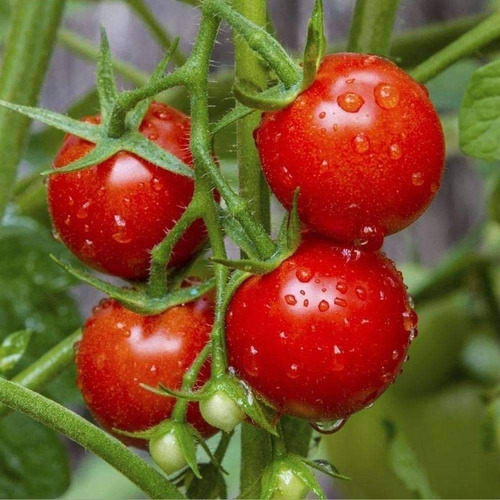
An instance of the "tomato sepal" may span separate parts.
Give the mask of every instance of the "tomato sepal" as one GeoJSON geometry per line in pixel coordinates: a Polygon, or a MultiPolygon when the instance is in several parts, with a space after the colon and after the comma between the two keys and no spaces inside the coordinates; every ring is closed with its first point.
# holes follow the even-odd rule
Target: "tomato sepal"
{"type": "Polygon", "coordinates": [[[172,307],[193,301],[203,296],[215,286],[215,279],[210,279],[192,286],[169,291],[162,297],[158,298],[149,296],[144,285],[136,284],[134,289],[129,289],[113,285],[92,275],[85,270],[76,267],[59,259],[59,258],[52,254],[49,256],[61,267],[70,274],[80,280],[96,289],[105,293],[128,309],[142,315],[154,315],[159,314],[172,307]]]}
{"type": "Polygon", "coordinates": [[[326,50],[326,40],[324,22],[324,13],[322,0],[316,0],[313,12],[308,25],[308,34],[304,52],[303,63],[303,77],[301,85],[301,91],[305,90],[313,83],[326,50]]]}

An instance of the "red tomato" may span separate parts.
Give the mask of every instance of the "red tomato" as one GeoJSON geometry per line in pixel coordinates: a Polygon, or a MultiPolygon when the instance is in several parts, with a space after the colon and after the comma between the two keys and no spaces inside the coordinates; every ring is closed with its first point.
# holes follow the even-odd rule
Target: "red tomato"
{"type": "MultiPolygon", "coordinates": [[[[149,270],[151,249],[162,240],[182,214],[193,195],[194,183],[192,179],[164,170],[128,152],[121,152],[102,163],[78,172],[50,176],[48,186],[48,202],[55,230],[67,247],[80,259],[95,269],[128,279],[146,279],[149,270]]],[[[159,103],[152,103],[140,128],[140,132],[161,147],[192,166],[192,159],[189,149],[190,118],[180,112],[159,103]]],[[[207,234],[202,221],[195,221],[175,247],[170,266],[177,266],[187,261],[200,245],[207,234]]],[[[80,158],[93,149],[94,144],[68,134],[55,160],[55,168],[62,167],[80,158]]],[[[93,117],[86,120],[94,123],[99,123],[99,117],[93,117]]]]}
{"type": "MultiPolygon", "coordinates": [[[[154,387],[161,383],[172,389],[179,389],[185,372],[208,341],[213,321],[213,303],[210,299],[204,298],[195,302],[171,308],[157,316],[141,316],[126,309],[115,301],[107,300],[95,308],[92,315],[85,324],[82,339],[77,348],[76,361],[78,372],[78,385],[89,408],[98,422],[108,430],[117,429],[134,432],[147,429],[169,417],[176,399],[157,395],[141,387],[141,383],[154,387]]],[[[190,403],[186,419],[207,437],[216,432],[202,419],[197,403],[190,403]]],[[[209,379],[211,363],[207,362],[202,368],[198,380],[200,384],[209,379]]],[[[122,439],[126,442],[143,446],[143,441],[122,439]]]]}
{"type": "Polygon", "coordinates": [[[255,136],[265,174],[273,192],[286,207],[290,208],[294,190],[300,186],[299,211],[303,222],[321,233],[342,241],[354,241],[372,250],[380,249],[384,236],[401,230],[417,219],[425,210],[439,189],[444,167],[445,153],[444,138],[440,121],[425,88],[389,60],[371,55],[346,53],[326,56],[313,85],[282,111],[265,114],[255,136]]]}
{"type": "Polygon", "coordinates": [[[251,277],[238,289],[226,313],[229,365],[265,399],[281,411],[313,421],[342,419],[369,405],[386,390],[400,371],[416,327],[416,316],[411,307],[401,275],[385,255],[377,252],[368,253],[351,247],[337,245],[319,236],[307,235],[295,255],[285,261],[269,275],[251,277]]]}

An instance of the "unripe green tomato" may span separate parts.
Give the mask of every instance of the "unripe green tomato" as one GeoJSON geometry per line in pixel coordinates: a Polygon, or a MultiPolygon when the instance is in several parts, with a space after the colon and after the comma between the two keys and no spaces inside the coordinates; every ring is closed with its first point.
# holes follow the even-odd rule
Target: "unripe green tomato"
{"type": "Polygon", "coordinates": [[[480,396],[481,388],[471,384],[461,383],[434,394],[407,398],[398,398],[391,389],[372,408],[353,415],[341,431],[325,438],[330,460],[345,474],[351,477],[352,481],[337,482],[336,486],[349,498],[412,498],[411,494],[388,466],[386,433],[382,424],[383,419],[390,418],[405,435],[429,478],[432,488],[443,498],[498,498],[500,491],[500,454],[495,451],[487,451],[483,446],[482,427],[485,415],[485,408],[480,396]]]}
{"type": "Polygon", "coordinates": [[[396,392],[403,395],[418,394],[443,388],[460,365],[460,356],[466,337],[472,333],[473,327],[470,311],[470,300],[466,292],[458,292],[416,307],[418,318],[418,336],[413,342],[409,350],[409,361],[403,366],[403,372],[396,381],[394,388],[396,392]]]}

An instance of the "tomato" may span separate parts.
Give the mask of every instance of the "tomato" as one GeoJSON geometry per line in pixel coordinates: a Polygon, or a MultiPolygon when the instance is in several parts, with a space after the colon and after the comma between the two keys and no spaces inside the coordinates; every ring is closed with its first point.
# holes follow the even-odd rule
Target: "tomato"
{"type": "MultiPolygon", "coordinates": [[[[182,214],[192,198],[194,187],[192,179],[164,170],[128,152],[120,152],[104,162],[78,172],[50,176],[48,186],[48,203],[55,231],[66,245],[78,258],[97,270],[128,279],[146,279],[149,270],[151,249],[160,242],[182,214]]],[[[190,119],[182,113],[163,104],[153,102],[140,127],[140,132],[152,141],[188,164],[192,166],[192,157],[189,150],[190,119]]],[[[195,221],[175,247],[170,265],[177,266],[187,261],[207,236],[203,221],[195,221]]],[[[78,137],[67,135],[54,163],[56,170],[80,158],[93,149],[94,145],[78,137]]],[[[87,118],[87,122],[99,123],[99,117],[87,118]]]]}
{"type": "MultiPolygon", "coordinates": [[[[175,403],[175,399],[154,394],[139,385],[144,384],[154,387],[161,383],[172,389],[179,389],[184,374],[208,340],[213,320],[213,301],[203,298],[195,302],[170,308],[158,316],[141,316],[126,309],[115,301],[107,300],[95,308],[92,315],[85,324],[81,341],[77,347],[76,362],[78,373],[78,384],[87,405],[98,422],[108,430],[117,429],[134,432],[147,429],[169,417],[175,403]]],[[[216,431],[201,418],[197,402],[189,405],[187,419],[205,436],[212,435],[216,431]]],[[[210,367],[208,361],[202,368],[198,378],[200,384],[209,379],[210,367]]],[[[142,441],[134,440],[133,444],[144,446],[142,441]]]]}
{"type": "Polygon", "coordinates": [[[273,192],[286,207],[290,208],[294,191],[300,187],[299,210],[302,221],[322,234],[344,241],[355,242],[374,250],[380,248],[384,236],[401,230],[417,219],[425,210],[438,190],[443,172],[445,155],[444,137],[440,121],[425,88],[389,60],[373,55],[344,53],[327,56],[323,61],[313,85],[287,107],[277,112],[265,114],[256,134],[256,140],[266,178],[273,192]]]}
{"type": "Polygon", "coordinates": [[[383,253],[367,252],[345,246],[339,246],[321,237],[308,235],[294,255],[268,275],[251,277],[236,292],[227,311],[227,338],[229,362],[239,375],[264,398],[280,411],[313,421],[342,419],[370,404],[394,381],[402,366],[416,325],[416,316],[412,309],[400,274],[383,253]]]}

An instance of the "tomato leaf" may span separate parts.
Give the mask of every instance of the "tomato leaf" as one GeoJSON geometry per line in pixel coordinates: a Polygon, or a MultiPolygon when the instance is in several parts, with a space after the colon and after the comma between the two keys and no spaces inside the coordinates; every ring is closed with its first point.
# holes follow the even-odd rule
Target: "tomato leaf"
{"type": "Polygon", "coordinates": [[[389,464],[394,472],[410,491],[414,493],[417,498],[440,498],[432,489],[425,471],[420,464],[412,449],[410,447],[406,439],[396,427],[395,422],[385,419],[383,423],[386,429],[389,446],[388,454],[389,464]]]}
{"type": "Polygon", "coordinates": [[[475,71],[467,88],[459,114],[460,145],[465,154],[477,158],[491,161],[500,159],[500,59],[482,67],[475,71]]]}
{"type": "Polygon", "coordinates": [[[301,89],[305,91],[314,81],[326,49],[326,41],[324,23],[324,13],[322,0],[316,0],[312,16],[309,22],[307,40],[304,52],[303,65],[303,76],[301,89]]]}
{"type": "Polygon", "coordinates": [[[5,338],[0,346],[0,373],[4,375],[10,371],[18,362],[24,354],[28,346],[32,334],[32,330],[21,330],[11,334],[5,338]]]}
{"type": "Polygon", "coordinates": [[[212,464],[201,464],[199,467],[201,478],[194,477],[188,484],[187,494],[188,498],[197,499],[206,499],[227,498],[227,486],[223,474],[212,464]]]}
{"type": "Polygon", "coordinates": [[[70,478],[70,469],[66,450],[55,432],[35,422],[26,416],[16,413],[4,418],[0,421],[0,498],[56,498],[63,494],[69,486],[70,478]]]}

